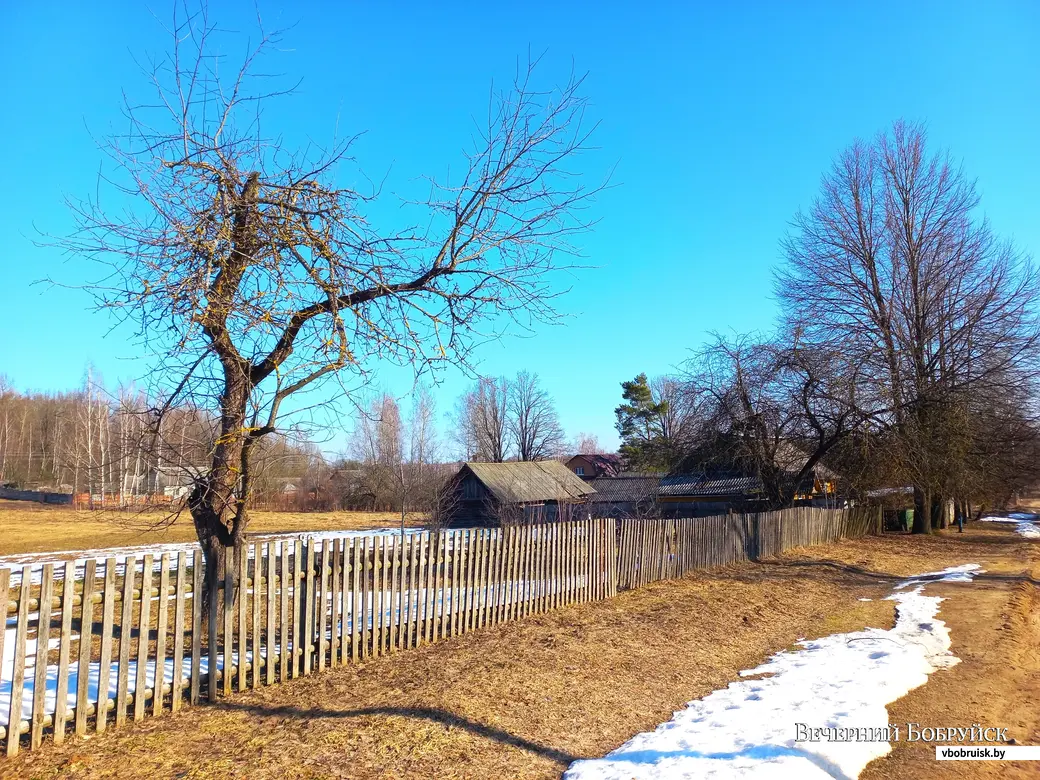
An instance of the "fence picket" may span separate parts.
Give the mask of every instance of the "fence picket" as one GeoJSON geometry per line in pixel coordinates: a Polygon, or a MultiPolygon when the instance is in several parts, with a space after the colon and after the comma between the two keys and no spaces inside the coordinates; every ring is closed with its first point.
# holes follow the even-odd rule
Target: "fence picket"
{"type": "MultiPolygon", "coordinates": [[[[69,712],[68,705],[69,673],[75,576],[75,562],[67,561],[63,567],[61,607],[62,613],[59,638],[59,654],[57,670],[58,674],[55,695],[55,709],[53,721],[54,737],[55,744],[63,744],[69,712]]],[[[6,601],[6,583],[0,582],[0,592],[6,601]]],[[[3,658],[2,646],[0,648],[0,658],[3,658]]]]}
{"type": "MultiPolygon", "coordinates": [[[[202,622],[204,602],[203,594],[204,586],[204,557],[201,551],[193,551],[192,630],[192,656],[191,660],[189,700],[192,705],[197,704],[200,698],[201,679],[202,641],[202,622]]],[[[215,602],[217,597],[215,592],[209,595],[210,602],[215,602]]],[[[212,651],[209,658],[213,658],[212,651]]],[[[213,669],[212,664],[208,669],[213,669]]]]}
{"type": "Polygon", "coordinates": [[[153,676],[153,685],[152,712],[153,716],[161,716],[163,709],[166,659],[166,651],[169,603],[169,553],[163,553],[160,557],[160,578],[158,592],[156,630],[155,668],[153,676]]]}
{"type": "MultiPolygon", "coordinates": [[[[182,550],[177,556],[173,634],[173,660],[171,690],[171,712],[179,711],[183,696],[183,660],[185,625],[186,553],[182,550]]],[[[193,602],[200,595],[196,592],[193,596],[193,602]]]]}
{"type": "MultiPolygon", "coordinates": [[[[89,669],[92,654],[92,645],[96,560],[92,558],[85,561],[80,616],[80,623],[77,670],[89,669]]],[[[75,724],[74,727],[76,735],[83,736],[87,730],[87,718],[90,710],[89,693],[89,674],[77,673],[75,724]]],[[[7,576],[8,572],[5,570],[0,573],[0,592],[7,594],[8,585],[7,576]]],[[[4,638],[0,634],[0,658],[3,657],[2,646],[4,638]]],[[[99,689],[98,699],[102,698],[99,689]]]]}

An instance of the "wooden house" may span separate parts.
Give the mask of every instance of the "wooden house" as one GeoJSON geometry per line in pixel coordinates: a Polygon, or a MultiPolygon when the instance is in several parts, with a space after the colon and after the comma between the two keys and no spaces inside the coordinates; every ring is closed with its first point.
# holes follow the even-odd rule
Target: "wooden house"
{"type": "Polygon", "coordinates": [[[449,527],[482,527],[588,517],[586,502],[596,491],[557,460],[503,463],[465,463],[447,483],[441,493],[443,523],[449,527]]]}
{"type": "Polygon", "coordinates": [[[578,454],[569,459],[566,463],[566,467],[577,476],[585,480],[592,480],[602,477],[613,477],[618,475],[621,471],[622,464],[619,456],[615,454],[598,453],[596,454],[578,454]]]}

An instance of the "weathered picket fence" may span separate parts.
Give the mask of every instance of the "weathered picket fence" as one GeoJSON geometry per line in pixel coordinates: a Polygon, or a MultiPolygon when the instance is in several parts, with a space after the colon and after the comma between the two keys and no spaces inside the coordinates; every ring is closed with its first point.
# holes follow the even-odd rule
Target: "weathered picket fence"
{"type": "Polygon", "coordinates": [[[778,555],[793,548],[831,543],[843,538],[851,538],[881,532],[881,515],[878,507],[863,507],[837,510],[808,507],[798,507],[779,511],[695,518],[641,519],[624,520],[619,523],[619,544],[617,587],[621,590],[638,587],[653,581],[679,577],[692,570],[703,569],[778,555]]]}
{"type": "Polygon", "coordinates": [[[486,626],[575,603],[609,598],[620,590],[704,568],[771,555],[796,546],[826,542],[877,531],[876,514],[839,510],[796,509],[758,515],[662,520],[589,520],[487,529],[469,529],[257,542],[243,548],[237,586],[230,575],[206,605],[201,597],[204,568],[200,552],[42,564],[17,571],[0,570],[0,594],[8,593],[6,630],[0,636],[0,742],[12,756],[23,746],[38,747],[47,733],[59,744],[70,731],[82,735],[169,711],[353,661],[434,642],[486,626]]]}

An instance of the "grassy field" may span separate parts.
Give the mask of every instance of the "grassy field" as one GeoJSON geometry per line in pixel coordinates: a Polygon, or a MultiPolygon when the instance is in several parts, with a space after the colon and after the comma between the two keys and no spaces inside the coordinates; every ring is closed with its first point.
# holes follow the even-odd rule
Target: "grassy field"
{"type": "MultiPolygon", "coordinates": [[[[142,512],[96,511],[81,510],[32,503],[0,500],[0,555],[177,542],[190,542],[196,538],[190,518],[186,512],[169,525],[167,514],[157,511],[142,512]]],[[[250,534],[289,533],[317,530],[353,530],[398,526],[401,517],[393,513],[365,512],[347,512],[305,513],[256,511],[251,514],[250,534]]],[[[419,516],[409,517],[409,525],[421,523],[419,516]]]]}
{"type": "MultiPolygon", "coordinates": [[[[603,755],[635,734],[655,727],[689,702],[738,679],[738,674],[800,639],[893,624],[893,603],[882,599],[903,576],[974,561],[988,571],[971,584],[929,584],[927,593],[948,596],[938,616],[950,624],[958,666],[933,674],[926,685],[890,705],[892,723],[904,719],[935,725],[983,723],[1008,727],[1020,745],[1040,743],[1040,643],[1032,575],[1037,574],[1039,546],[1004,530],[972,529],[928,537],[888,536],[799,551],[775,561],[742,564],[652,585],[603,602],[582,604],[249,693],[83,741],[79,739],[0,763],[0,773],[14,777],[355,778],[556,778],[575,758],[603,755]]],[[[865,779],[949,777],[948,767],[935,762],[933,745],[903,743],[867,768],[865,779]]],[[[958,764],[957,777],[1029,777],[1033,767],[995,762],[958,764]]]]}

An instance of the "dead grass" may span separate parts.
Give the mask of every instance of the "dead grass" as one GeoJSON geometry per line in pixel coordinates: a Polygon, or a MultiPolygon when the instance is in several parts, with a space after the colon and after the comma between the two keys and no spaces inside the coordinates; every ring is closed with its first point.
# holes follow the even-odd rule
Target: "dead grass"
{"type": "MultiPolygon", "coordinates": [[[[189,517],[184,513],[171,527],[157,527],[167,515],[158,511],[134,512],[76,510],[71,508],[21,502],[0,500],[0,555],[134,545],[194,541],[196,537],[189,517]]],[[[314,530],[355,530],[399,525],[400,515],[383,512],[327,512],[321,513],[256,511],[251,514],[250,534],[289,533],[314,530]]],[[[421,516],[409,516],[408,525],[421,524],[421,516]]]]}
{"type": "MultiPolygon", "coordinates": [[[[640,731],[652,729],[689,701],[706,695],[800,638],[893,624],[893,603],[880,600],[902,576],[977,561],[992,573],[981,588],[960,585],[956,598],[944,603],[940,617],[951,621],[956,652],[967,660],[949,672],[936,672],[928,684],[894,705],[893,718],[906,716],[901,703],[940,684],[948,686],[940,698],[927,700],[912,712],[919,723],[976,722],[1001,715],[972,708],[992,691],[1012,710],[1020,679],[1006,678],[1007,664],[969,667],[969,655],[988,653],[999,624],[1024,647],[1028,611],[1006,611],[1023,586],[1010,575],[1028,568],[1037,548],[1004,531],[972,531],[959,536],[870,538],[802,552],[774,562],[741,565],[647,587],[604,602],[574,606],[419,649],[233,697],[219,706],[198,708],[92,739],[44,749],[0,764],[0,772],[19,777],[358,778],[554,778],[575,758],[603,755],[640,731]],[[976,632],[949,620],[955,606],[966,621],[977,611],[976,632]],[[955,717],[947,712],[953,700],[964,704],[955,717]]],[[[938,777],[933,749],[931,762],[896,764],[876,777],[938,777]]],[[[1008,724],[1020,743],[1030,740],[1025,717],[1008,724]]],[[[1027,669],[1030,660],[1023,654],[1014,661],[1027,669]]]]}

